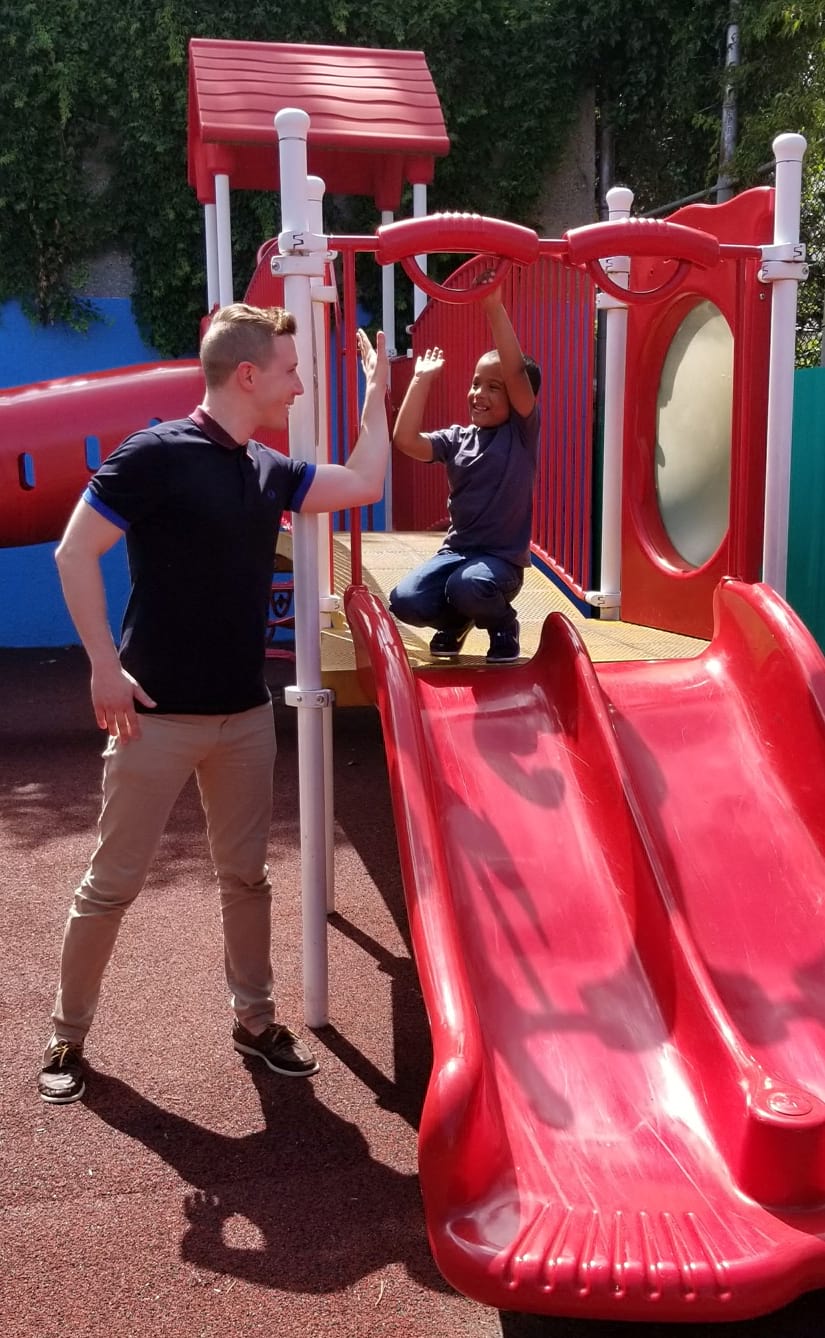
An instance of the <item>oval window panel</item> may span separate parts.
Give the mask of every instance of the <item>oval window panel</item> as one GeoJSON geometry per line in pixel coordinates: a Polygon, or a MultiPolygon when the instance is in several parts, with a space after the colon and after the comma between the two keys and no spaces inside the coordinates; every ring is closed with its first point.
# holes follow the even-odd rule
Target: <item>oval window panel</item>
{"type": "Polygon", "coordinates": [[[714,554],[728,530],[729,514],[733,358],[733,336],[726,319],[714,304],[705,300],[692,308],[675,332],[664,363],[658,392],[655,467],[655,483],[662,523],[673,546],[685,561],[698,568],[714,554]]]}

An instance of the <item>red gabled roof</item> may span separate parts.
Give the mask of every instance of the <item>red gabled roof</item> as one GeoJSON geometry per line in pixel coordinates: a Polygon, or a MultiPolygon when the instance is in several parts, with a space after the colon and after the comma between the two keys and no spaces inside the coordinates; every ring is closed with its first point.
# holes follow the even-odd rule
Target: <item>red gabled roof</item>
{"type": "Polygon", "coordinates": [[[278,146],[272,119],[285,107],[298,107],[309,114],[308,154],[309,172],[322,178],[329,193],[374,195],[378,209],[398,209],[403,182],[430,183],[436,158],[449,152],[449,142],[438,98],[423,52],[227,41],[195,38],[189,44],[188,178],[203,203],[213,201],[213,173],[227,172],[232,188],[277,189],[279,182],[278,146]]]}

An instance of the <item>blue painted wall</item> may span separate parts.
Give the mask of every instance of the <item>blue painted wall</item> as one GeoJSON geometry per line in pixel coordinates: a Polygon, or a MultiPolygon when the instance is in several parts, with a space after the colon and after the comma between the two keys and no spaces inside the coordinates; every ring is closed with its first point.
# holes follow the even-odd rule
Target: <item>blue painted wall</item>
{"type": "MultiPolygon", "coordinates": [[[[44,327],[29,322],[16,302],[0,306],[0,387],[8,388],[61,377],[158,360],[161,356],[140,337],[129,298],[94,298],[94,305],[100,316],[84,334],[64,326],[44,327]]],[[[0,645],[11,648],[78,644],[78,638],[65,609],[53,556],[55,543],[0,550],[0,645]]],[[[112,627],[118,629],[129,589],[125,545],[122,541],[104,558],[103,569],[112,627]]]]}
{"type": "Polygon", "coordinates": [[[84,334],[63,326],[43,327],[28,321],[17,302],[0,305],[0,387],[7,388],[44,380],[158,360],[160,355],[143,341],[135,322],[130,301],[126,298],[95,298],[94,305],[100,316],[84,334]]]}
{"type": "MultiPolygon", "coordinates": [[[[48,647],[76,645],[79,641],[64,604],[54,557],[55,543],[0,550],[0,644],[4,647],[48,647]]],[[[121,541],[103,557],[102,565],[110,620],[114,631],[119,628],[128,593],[128,577],[125,542],[121,541]]]]}

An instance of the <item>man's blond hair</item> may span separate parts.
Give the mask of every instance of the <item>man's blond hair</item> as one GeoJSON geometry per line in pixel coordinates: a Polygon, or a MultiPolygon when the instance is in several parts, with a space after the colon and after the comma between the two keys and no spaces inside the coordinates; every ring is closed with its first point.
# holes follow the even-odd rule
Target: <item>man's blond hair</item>
{"type": "Polygon", "coordinates": [[[242,303],[233,303],[219,309],[214,315],[201,343],[200,356],[207,387],[212,388],[221,386],[240,364],[247,361],[265,367],[273,355],[273,338],[282,335],[294,335],[297,328],[294,315],[280,307],[261,308],[242,303]]]}

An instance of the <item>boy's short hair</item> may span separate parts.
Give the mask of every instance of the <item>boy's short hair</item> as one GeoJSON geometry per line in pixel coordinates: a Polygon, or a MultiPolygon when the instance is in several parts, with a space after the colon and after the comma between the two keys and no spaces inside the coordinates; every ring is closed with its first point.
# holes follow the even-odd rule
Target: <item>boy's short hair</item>
{"type": "Polygon", "coordinates": [[[272,339],[277,336],[296,333],[297,325],[293,314],[280,307],[262,308],[243,303],[235,303],[224,306],[215,312],[201,342],[200,357],[207,386],[211,388],[221,386],[241,363],[246,361],[265,367],[272,355],[272,339]]]}
{"type": "Polygon", "coordinates": [[[523,359],[525,371],[533,391],[534,396],[538,396],[540,390],[542,378],[541,370],[538,364],[532,357],[525,355],[523,359]]]}

